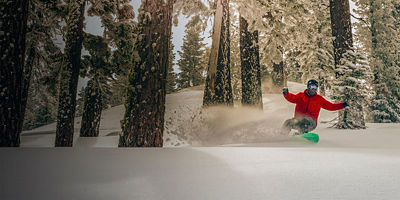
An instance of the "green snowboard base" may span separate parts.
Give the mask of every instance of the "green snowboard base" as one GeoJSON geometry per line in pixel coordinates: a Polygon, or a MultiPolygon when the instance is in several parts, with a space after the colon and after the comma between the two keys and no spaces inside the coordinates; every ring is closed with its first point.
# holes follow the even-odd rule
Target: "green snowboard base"
{"type": "Polygon", "coordinates": [[[318,143],[319,141],[319,135],[314,133],[306,133],[296,136],[302,138],[303,138],[307,141],[311,143],[318,143]]]}

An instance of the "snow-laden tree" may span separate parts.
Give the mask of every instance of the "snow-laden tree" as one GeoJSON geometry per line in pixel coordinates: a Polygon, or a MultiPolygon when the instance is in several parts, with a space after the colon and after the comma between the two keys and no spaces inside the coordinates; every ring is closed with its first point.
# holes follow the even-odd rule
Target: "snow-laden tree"
{"type": "Polygon", "coordinates": [[[90,54],[83,56],[82,65],[85,70],[84,77],[90,78],[89,82],[85,89],[84,98],[84,103],[82,119],[80,133],[80,137],[97,137],[99,134],[99,130],[101,115],[103,108],[104,96],[109,89],[108,86],[108,81],[113,73],[113,69],[110,63],[111,51],[105,39],[101,36],[97,36],[86,34],[83,44],[84,47],[90,54]]]}
{"type": "Polygon", "coordinates": [[[137,26],[135,28],[136,36],[134,46],[134,58],[129,73],[127,95],[125,106],[126,110],[123,120],[121,122],[122,130],[119,141],[119,147],[163,147],[163,141],[164,119],[165,108],[166,86],[169,52],[172,23],[173,0],[150,0],[143,1],[139,13],[137,26]]]}
{"type": "Polygon", "coordinates": [[[364,50],[369,56],[369,61],[374,74],[373,87],[376,95],[371,103],[371,108],[370,118],[375,122],[381,123],[394,122],[400,122],[400,66],[399,62],[400,36],[399,13],[400,1],[396,0],[360,0],[356,2],[358,8],[356,11],[360,18],[358,23],[356,23],[356,36],[364,48],[364,50]]]}
{"type": "Polygon", "coordinates": [[[259,33],[257,30],[251,31],[248,30],[248,20],[242,17],[240,15],[240,51],[241,63],[242,85],[242,105],[253,106],[258,108],[263,109],[262,95],[261,86],[261,71],[259,49],[258,43],[259,37],[259,33]]]}
{"type": "Polygon", "coordinates": [[[98,16],[104,29],[103,37],[105,41],[113,49],[110,64],[113,70],[111,74],[107,77],[110,79],[107,84],[111,90],[103,95],[105,95],[104,103],[110,106],[115,106],[123,104],[126,97],[126,91],[128,83],[128,76],[129,70],[132,65],[134,54],[133,48],[135,39],[138,36],[133,32],[136,25],[134,20],[135,14],[133,11],[133,7],[129,4],[129,0],[110,1],[106,0],[90,0],[91,5],[88,11],[88,16],[98,16]]]}
{"type": "MultiPolygon", "coordinates": [[[[287,66],[284,65],[290,63],[284,60],[291,59],[287,55],[292,52],[305,49],[305,42],[310,40],[310,29],[314,29],[316,25],[310,22],[315,19],[314,13],[318,10],[312,6],[316,3],[305,0],[293,1],[280,1],[258,0],[235,0],[239,5],[239,12],[244,18],[253,20],[249,25],[249,30],[258,30],[260,35],[259,40],[261,65],[266,65],[271,75],[272,83],[271,92],[280,92],[286,81],[287,66]]],[[[296,62],[302,64],[308,62],[309,58],[306,56],[301,56],[296,62]]],[[[313,48],[314,53],[317,50],[313,48]]]]}
{"type": "MultiPolygon", "coordinates": [[[[334,63],[332,36],[330,16],[329,6],[328,2],[313,1],[309,1],[307,5],[307,19],[302,25],[307,31],[307,39],[302,42],[293,52],[291,56],[287,55],[288,59],[292,56],[299,63],[302,82],[306,82],[310,79],[315,79],[319,81],[319,92],[324,95],[326,90],[330,89],[332,78],[335,74],[334,69],[335,68],[334,63]]],[[[287,72],[290,72],[290,67],[298,67],[287,65],[287,72]]]]}
{"type": "MultiPolygon", "coordinates": [[[[56,34],[60,34],[61,30],[60,22],[64,16],[63,12],[64,6],[58,1],[36,0],[31,0],[29,6],[29,11],[27,29],[26,44],[25,75],[26,81],[30,80],[30,84],[24,84],[24,91],[28,91],[28,95],[25,112],[24,123],[24,129],[32,129],[55,121],[57,113],[57,80],[60,64],[63,56],[60,47],[57,46],[53,40],[56,34]]],[[[23,101],[22,105],[26,105],[23,101]]]]}
{"type": "Polygon", "coordinates": [[[192,17],[190,21],[186,25],[185,35],[183,39],[183,44],[181,48],[182,50],[178,52],[180,58],[177,63],[180,70],[179,76],[177,81],[178,85],[178,89],[181,89],[201,85],[204,81],[203,75],[204,71],[202,61],[202,55],[204,54],[205,46],[203,42],[204,38],[201,37],[202,25],[201,21],[200,16],[197,15],[192,17]]]}
{"type": "Polygon", "coordinates": [[[57,124],[55,146],[60,147],[67,146],[71,147],[73,145],[74,123],[77,89],[79,74],[81,67],[81,55],[83,35],[83,26],[85,7],[86,1],[82,0],[70,0],[67,7],[68,11],[66,22],[66,28],[64,56],[62,66],[60,71],[59,98],[58,96],[59,107],[58,105],[57,124]]]}
{"type": "Polygon", "coordinates": [[[203,106],[220,105],[224,105],[233,106],[233,99],[231,82],[230,59],[230,19],[229,4],[230,0],[217,0],[216,11],[214,18],[214,25],[210,58],[205,86],[203,101],[203,106]]]}
{"type": "Polygon", "coordinates": [[[362,83],[368,79],[369,67],[360,57],[353,48],[352,27],[351,29],[350,11],[349,0],[330,0],[331,27],[332,31],[334,51],[336,78],[334,84],[334,99],[349,103],[349,107],[339,112],[339,119],[336,125],[337,128],[350,129],[354,129],[365,128],[364,105],[362,100],[365,99],[364,89],[362,91],[362,83]]]}
{"type": "Polygon", "coordinates": [[[29,84],[29,79],[26,79],[24,64],[25,58],[25,51],[26,47],[25,43],[27,26],[27,21],[29,2],[28,0],[16,0],[12,1],[0,1],[0,74],[0,147],[18,147],[20,144],[20,135],[23,123],[25,106],[22,102],[26,103],[27,93],[25,89],[25,85],[29,84]]]}
{"type": "Polygon", "coordinates": [[[338,77],[333,81],[332,98],[338,101],[347,102],[350,106],[339,112],[339,120],[334,126],[341,129],[362,129],[366,128],[365,123],[365,111],[364,111],[368,104],[370,99],[370,81],[372,77],[371,69],[370,68],[367,57],[357,50],[349,49],[346,52],[340,60],[340,64],[336,66],[335,71],[338,77]]]}

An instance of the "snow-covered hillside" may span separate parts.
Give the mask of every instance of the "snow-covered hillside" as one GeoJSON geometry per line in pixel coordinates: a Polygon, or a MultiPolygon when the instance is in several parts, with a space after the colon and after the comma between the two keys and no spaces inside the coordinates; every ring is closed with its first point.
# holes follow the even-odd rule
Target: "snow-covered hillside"
{"type": "MultiPolygon", "coordinates": [[[[319,125],[315,132],[319,134],[321,141],[317,144],[311,144],[291,138],[278,136],[276,132],[284,120],[293,116],[294,105],[285,101],[282,95],[263,94],[264,112],[258,112],[250,109],[237,107],[233,109],[218,108],[201,112],[202,90],[187,89],[167,96],[165,143],[167,147],[184,147],[155,149],[87,148],[88,147],[117,147],[120,126],[119,121],[125,112],[122,105],[103,112],[100,137],[86,139],[75,136],[74,148],[29,148],[33,147],[53,147],[55,123],[24,133],[21,139],[23,148],[11,149],[0,149],[0,155],[4,161],[0,166],[1,176],[0,196],[2,200],[17,199],[117,199],[200,199],[239,199],[335,199],[398,199],[400,195],[400,174],[398,170],[400,166],[400,124],[368,124],[367,130],[339,130],[331,128],[329,122],[337,116],[335,112],[321,111],[319,125]]],[[[303,90],[306,86],[289,82],[289,90],[295,93],[303,90]]],[[[79,133],[79,120],[77,120],[76,132],[79,133]]]]}

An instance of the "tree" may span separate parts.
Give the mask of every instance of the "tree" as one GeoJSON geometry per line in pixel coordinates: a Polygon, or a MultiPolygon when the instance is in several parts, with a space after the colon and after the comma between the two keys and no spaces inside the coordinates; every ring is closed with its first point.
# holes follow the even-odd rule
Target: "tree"
{"type": "Polygon", "coordinates": [[[83,35],[83,28],[84,14],[86,1],[82,0],[70,0],[68,6],[67,29],[65,39],[66,41],[64,58],[60,73],[59,107],[58,108],[55,146],[60,147],[67,146],[71,147],[73,144],[74,126],[74,122],[76,102],[77,88],[79,73],[81,66],[81,55],[83,35]]]}
{"type": "MultiPolygon", "coordinates": [[[[109,34],[108,28],[113,30],[119,24],[113,20],[113,14],[118,13],[117,18],[122,21],[133,18],[133,10],[131,6],[125,4],[120,8],[119,4],[111,3],[107,1],[92,1],[91,6],[88,10],[88,14],[92,16],[99,16],[104,27],[104,31],[103,36],[95,36],[90,34],[86,34],[84,39],[83,46],[89,53],[89,55],[84,56],[83,65],[85,72],[82,76],[90,78],[84,94],[84,109],[82,117],[82,123],[80,131],[80,137],[97,137],[99,134],[99,130],[102,110],[105,105],[106,97],[112,95],[108,84],[114,75],[121,70],[121,67],[125,67],[125,65],[118,66],[110,63],[112,54],[110,47],[109,48],[113,34],[109,34]]],[[[119,55],[120,51],[115,51],[116,55],[119,55]]],[[[117,63],[125,63],[123,61],[117,63]]]]}
{"type": "Polygon", "coordinates": [[[174,67],[175,53],[173,52],[174,48],[174,46],[172,43],[171,38],[170,40],[170,44],[171,46],[169,48],[169,59],[168,57],[169,62],[168,66],[167,83],[166,90],[167,94],[168,94],[172,93],[176,91],[176,86],[177,76],[175,72],[174,71],[174,67]]]}
{"type": "Polygon", "coordinates": [[[261,80],[261,71],[259,54],[258,39],[258,31],[249,32],[248,27],[248,23],[246,19],[240,16],[240,48],[241,62],[242,84],[242,105],[248,105],[260,108],[262,111],[263,105],[262,101],[261,80]]]}
{"type": "MultiPolygon", "coordinates": [[[[375,94],[370,105],[371,112],[370,117],[374,123],[400,122],[400,82],[399,55],[398,50],[400,47],[400,36],[398,6],[396,9],[396,1],[378,0],[357,1],[357,13],[361,17],[360,22],[356,23],[356,35],[364,47],[364,50],[370,57],[369,61],[374,73],[373,86],[375,94]]],[[[399,7],[400,3],[397,3],[399,7]]]]}
{"type": "Polygon", "coordinates": [[[84,99],[84,105],[82,119],[82,123],[80,131],[80,137],[97,137],[99,134],[99,129],[102,110],[104,101],[105,91],[108,90],[107,85],[107,81],[109,77],[113,74],[111,67],[110,62],[111,51],[105,39],[101,36],[97,36],[86,34],[84,41],[84,45],[85,49],[89,51],[89,55],[84,56],[83,63],[83,67],[88,71],[85,73],[85,77],[91,78],[85,90],[84,99]]]}
{"type": "Polygon", "coordinates": [[[204,50],[205,46],[203,42],[203,38],[199,36],[202,30],[201,25],[201,20],[199,15],[195,15],[186,25],[185,35],[183,40],[182,51],[178,51],[180,58],[177,64],[180,70],[178,82],[178,88],[181,89],[189,87],[197,86],[203,83],[203,72],[201,60],[202,54],[204,54],[204,50]]]}
{"type": "Polygon", "coordinates": [[[59,1],[35,0],[31,0],[29,6],[29,10],[26,41],[25,78],[31,82],[24,85],[25,91],[28,91],[28,96],[22,104],[26,105],[23,130],[32,129],[55,121],[57,113],[57,79],[59,68],[63,55],[60,48],[56,46],[53,40],[57,32],[61,30],[60,22],[64,16],[62,11],[65,8],[59,4],[59,1]]]}
{"type": "Polygon", "coordinates": [[[289,61],[286,66],[289,74],[294,72],[295,73],[300,72],[301,78],[298,82],[306,82],[310,79],[315,79],[319,81],[319,93],[324,95],[327,90],[331,89],[332,79],[335,75],[334,57],[333,54],[334,50],[332,40],[332,34],[330,16],[329,5],[316,1],[308,1],[307,17],[310,18],[303,23],[302,26],[307,32],[307,38],[301,42],[299,46],[291,51],[291,53],[285,55],[289,61]],[[295,63],[290,63],[290,60],[294,61],[295,63]],[[295,68],[299,67],[298,70],[295,68]]]}
{"type": "Polygon", "coordinates": [[[233,99],[231,82],[230,65],[230,34],[229,29],[230,25],[229,8],[229,0],[218,0],[216,14],[214,18],[214,30],[212,40],[213,40],[212,45],[209,66],[208,68],[206,82],[203,100],[203,106],[209,106],[213,105],[224,104],[229,106],[233,106],[233,99]]]}
{"type": "Polygon", "coordinates": [[[18,147],[20,144],[20,134],[22,130],[25,106],[23,103],[27,97],[27,89],[26,85],[29,84],[29,77],[26,78],[24,65],[25,57],[25,42],[26,36],[29,1],[25,0],[17,0],[13,1],[0,1],[0,49],[1,54],[0,75],[0,147],[18,147]]]}
{"type": "Polygon", "coordinates": [[[335,64],[336,78],[334,86],[334,99],[344,102],[348,102],[351,106],[339,112],[339,119],[336,125],[337,128],[352,129],[365,128],[365,121],[363,112],[363,106],[360,100],[363,96],[355,93],[358,88],[361,87],[362,79],[365,79],[365,73],[367,73],[368,69],[363,69],[361,65],[357,65],[357,55],[353,48],[352,30],[350,18],[350,9],[348,0],[330,0],[330,9],[331,19],[332,35],[334,38],[334,42],[333,40],[335,64]]]}
{"type": "Polygon", "coordinates": [[[129,4],[130,0],[120,0],[115,2],[105,1],[94,1],[95,5],[88,12],[92,15],[99,16],[101,20],[102,24],[105,28],[104,33],[109,44],[113,49],[110,65],[111,64],[114,72],[109,82],[110,92],[105,94],[105,103],[114,106],[120,105],[124,103],[126,99],[126,91],[128,87],[128,79],[129,69],[131,68],[134,56],[134,48],[135,39],[137,36],[134,30],[137,22],[133,21],[134,16],[133,7],[129,4]],[[117,16],[115,17],[115,12],[117,16]]]}
{"type": "Polygon", "coordinates": [[[368,105],[370,90],[369,85],[372,75],[368,60],[362,53],[354,49],[349,49],[343,56],[341,60],[341,64],[336,66],[335,72],[339,76],[333,81],[332,96],[334,100],[349,102],[350,106],[343,111],[339,111],[339,120],[334,126],[341,129],[362,129],[366,128],[365,121],[365,115],[364,110],[367,104],[368,105]]]}
{"type": "Polygon", "coordinates": [[[122,129],[119,142],[119,147],[163,147],[163,141],[164,121],[166,88],[166,84],[169,53],[172,19],[173,0],[149,0],[142,3],[138,19],[138,23],[135,31],[138,36],[135,41],[134,48],[134,56],[133,65],[129,74],[129,86],[127,92],[127,99],[125,104],[126,110],[125,116],[121,123],[122,129]]]}

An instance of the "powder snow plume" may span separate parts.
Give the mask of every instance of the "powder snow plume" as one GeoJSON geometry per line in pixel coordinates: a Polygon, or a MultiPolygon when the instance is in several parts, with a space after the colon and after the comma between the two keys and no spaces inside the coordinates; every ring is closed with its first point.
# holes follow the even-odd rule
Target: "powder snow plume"
{"type": "Polygon", "coordinates": [[[166,135],[176,135],[180,141],[192,146],[212,146],[228,144],[260,143],[277,141],[285,139],[279,132],[281,125],[284,120],[270,113],[266,113],[257,109],[245,107],[232,108],[219,106],[205,109],[200,108],[182,107],[178,109],[181,111],[175,111],[176,116],[167,118],[166,123],[166,135]]]}

